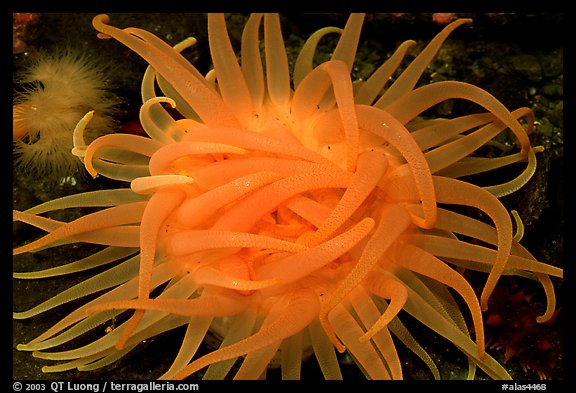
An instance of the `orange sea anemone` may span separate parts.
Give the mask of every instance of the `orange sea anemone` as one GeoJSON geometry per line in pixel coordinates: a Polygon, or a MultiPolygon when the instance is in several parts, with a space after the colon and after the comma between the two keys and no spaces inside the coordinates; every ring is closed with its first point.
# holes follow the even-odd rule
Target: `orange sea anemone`
{"type": "Polygon", "coordinates": [[[511,376],[485,349],[482,311],[502,275],[516,275],[540,282],[547,297],[547,308],[537,321],[548,321],[556,310],[552,277],[563,277],[562,269],[537,261],[517,240],[510,215],[497,198],[521,188],[535,172],[537,147],[530,146],[529,136],[535,118],[528,107],[509,111],[496,98],[476,86],[456,81],[445,81],[414,88],[448,34],[471,20],[459,19],[446,26],[387,87],[414,41],[407,41],[365,81],[353,83],[350,75],[365,15],[352,14],[343,30],[328,27],[313,34],[301,49],[291,77],[278,14],[252,14],[247,21],[241,39],[240,63],[231,44],[223,15],[208,15],[208,35],[214,69],[204,76],[179,53],[195,41],[189,38],[173,48],[148,31],[135,28],[118,29],[108,24],[108,15],[95,16],[93,23],[102,38],[114,38],[142,56],[150,65],[143,78],[140,120],[149,137],[121,134],[105,135],[86,145],[82,132],[95,114],[89,112],[74,129],[74,154],[82,159],[89,173],[131,183],[129,188],[102,190],[59,198],[14,215],[14,219],[49,232],[44,236],[14,249],[15,255],[73,243],[95,243],[106,247],[82,260],[43,271],[14,274],[17,279],[28,279],[67,274],[109,264],[110,268],[27,311],[16,311],[14,318],[30,318],[82,297],[99,294],[18,350],[33,351],[35,357],[56,362],[43,368],[45,372],[98,369],[117,360],[146,339],[183,325],[187,327],[179,352],[161,379],[185,378],[201,371],[204,379],[259,379],[270,365],[280,366],[282,379],[299,379],[303,359],[313,355],[326,379],[342,379],[337,353],[346,351],[369,379],[400,379],[404,376],[395,343],[401,342],[423,360],[436,379],[441,376],[435,363],[400,320],[406,312],[453,344],[469,358],[468,378],[474,378],[477,366],[490,378],[507,379],[511,376]],[[476,102],[484,111],[450,119],[427,119],[421,116],[427,109],[450,98],[476,102]],[[457,179],[520,162],[527,163],[514,180],[482,187],[457,179]],[[504,132],[517,140],[517,152],[490,159],[474,153],[504,132]],[[328,33],[341,36],[330,60],[313,66],[318,41],[328,33]],[[43,213],[74,207],[102,208],[67,223],[44,217],[43,213]],[[112,319],[117,328],[92,342],[74,345],[87,332],[112,319]],[[485,272],[485,283],[478,297],[462,271],[485,272]],[[220,347],[201,356],[196,351],[208,332],[221,339],[220,347]],[[487,222],[462,213],[476,208],[486,214],[487,222]],[[263,24],[263,54],[259,42],[263,24]]]}
{"type": "Polygon", "coordinates": [[[93,139],[112,129],[114,122],[113,116],[117,111],[119,100],[107,87],[106,69],[104,65],[75,50],[69,48],[52,54],[45,54],[18,75],[19,82],[24,88],[17,94],[13,110],[13,131],[15,162],[22,170],[40,177],[49,176],[55,178],[72,174],[77,170],[82,169],[82,163],[70,152],[73,146],[72,135],[76,124],[90,110],[95,111],[94,122],[87,128],[87,138],[93,139]]]}

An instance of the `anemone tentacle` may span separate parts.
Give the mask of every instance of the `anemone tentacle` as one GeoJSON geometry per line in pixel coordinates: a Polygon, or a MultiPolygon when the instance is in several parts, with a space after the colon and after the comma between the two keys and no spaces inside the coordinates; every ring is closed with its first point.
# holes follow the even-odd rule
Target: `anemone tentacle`
{"type": "Polygon", "coordinates": [[[314,354],[324,379],[343,379],[338,352],[346,352],[368,379],[400,379],[406,376],[401,363],[400,343],[417,355],[434,379],[440,379],[440,368],[402,321],[408,313],[467,356],[467,379],[476,379],[477,369],[494,379],[511,379],[506,369],[493,358],[482,316],[503,276],[515,276],[539,282],[546,297],[546,308],[536,322],[553,321],[556,307],[555,280],[563,278],[563,269],[537,260],[520,242],[522,222],[514,213],[516,233],[507,209],[498,198],[524,186],[536,171],[537,154],[544,148],[529,144],[535,115],[528,107],[510,111],[495,96],[470,84],[452,80],[420,85],[419,80],[445,40],[470,19],[459,19],[445,26],[412,61],[407,54],[416,41],[406,41],[363,82],[351,78],[365,14],[351,14],[344,28],[328,27],[313,33],[296,56],[293,74],[278,14],[254,14],[247,18],[237,58],[225,14],[208,15],[208,41],[213,67],[204,77],[180,52],[197,42],[190,37],[172,47],[145,29],[113,27],[107,15],[96,16],[92,23],[101,38],[114,38],[149,62],[141,84],[142,105],[138,114],[147,136],[112,134],[87,142],[83,133],[96,114],[89,111],[74,128],[72,152],[91,174],[125,182],[125,188],[96,191],[54,199],[24,211],[14,211],[12,218],[48,233],[27,243],[14,245],[13,255],[60,251],[60,246],[77,247],[83,242],[101,245],[91,256],[34,272],[14,272],[14,278],[26,280],[99,270],[91,277],[25,311],[14,312],[14,319],[37,318],[68,303],[89,299],[36,338],[16,347],[50,363],[42,371],[95,370],[113,363],[149,339],[184,325],[180,349],[160,379],[194,378],[205,368],[204,379],[256,379],[264,377],[269,367],[279,366],[281,379],[303,378],[302,363],[314,354]],[[481,112],[434,120],[426,114],[433,105],[457,98],[479,104],[481,112]],[[473,183],[475,175],[520,163],[527,167],[510,180],[481,187],[473,183]],[[340,34],[331,58],[317,64],[316,53],[323,36],[340,34]],[[79,206],[92,211],[68,222],[59,221],[50,214],[79,206]],[[202,343],[210,335],[220,342],[201,354],[202,343]],[[487,220],[469,215],[460,206],[471,207],[486,215],[487,220]],[[500,156],[484,157],[480,152],[489,144],[500,156]],[[96,332],[101,324],[115,325],[119,325],[102,336],[96,332]],[[497,140],[508,132],[515,142],[508,146],[497,140]]]}

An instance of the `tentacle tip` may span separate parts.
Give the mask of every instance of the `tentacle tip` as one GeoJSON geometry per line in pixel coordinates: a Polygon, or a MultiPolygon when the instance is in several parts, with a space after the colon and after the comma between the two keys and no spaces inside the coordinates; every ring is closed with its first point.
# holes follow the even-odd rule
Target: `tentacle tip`
{"type": "Polygon", "coordinates": [[[367,333],[364,334],[358,338],[359,343],[364,344],[368,343],[369,341],[372,337],[372,335],[370,335],[367,333]]]}
{"type": "Polygon", "coordinates": [[[480,305],[482,312],[486,312],[488,309],[488,302],[492,293],[494,287],[488,288],[485,287],[480,296],[480,305]]]}
{"type": "Polygon", "coordinates": [[[197,43],[197,39],[193,37],[186,37],[182,42],[183,45],[185,45],[185,47],[190,47],[196,44],[197,43]]]}
{"type": "Polygon", "coordinates": [[[92,19],[92,24],[95,29],[99,31],[96,36],[100,39],[108,39],[112,38],[110,35],[102,32],[102,29],[106,29],[104,28],[109,25],[110,17],[106,14],[99,14],[92,19]]]}
{"type": "Polygon", "coordinates": [[[71,154],[72,154],[77,157],[82,161],[83,161],[83,157],[85,156],[87,146],[82,146],[80,147],[75,147],[71,149],[71,154]]]}
{"type": "Polygon", "coordinates": [[[92,21],[93,25],[100,24],[108,24],[108,23],[110,19],[109,15],[105,14],[99,14],[95,16],[92,21]]]}
{"type": "Polygon", "coordinates": [[[121,338],[116,342],[115,347],[115,349],[118,351],[120,351],[124,349],[126,344],[126,340],[121,338]]]}
{"type": "Polygon", "coordinates": [[[539,323],[545,323],[551,320],[551,316],[546,315],[536,316],[536,322],[539,323]]]}
{"type": "Polygon", "coordinates": [[[430,217],[425,219],[420,217],[416,215],[411,215],[411,219],[413,224],[420,228],[425,229],[432,229],[435,227],[436,223],[436,217],[430,217]]]}
{"type": "Polygon", "coordinates": [[[87,317],[91,316],[97,312],[98,311],[94,310],[94,307],[90,307],[85,310],[85,314],[87,317]]]}
{"type": "Polygon", "coordinates": [[[486,356],[486,353],[484,347],[480,346],[479,345],[478,352],[478,356],[480,360],[484,360],[486,356]]]}
{"type": "Polygon", "coordinates": [[[24,313],[20,312],[13,312],[13,319],[19,320],[21,319],[25,319],[24,313]]]}

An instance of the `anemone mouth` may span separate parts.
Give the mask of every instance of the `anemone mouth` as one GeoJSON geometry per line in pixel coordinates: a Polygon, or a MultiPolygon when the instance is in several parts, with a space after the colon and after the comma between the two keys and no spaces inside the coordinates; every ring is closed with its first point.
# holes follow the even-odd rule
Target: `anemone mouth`
{"type": "Polygon", "coordinates": [[[551,277],[562,277],[562,270],[538,261],[518,243],[509,214],[496,197],[519,189],[534,174],[538,149],[530,146],[532,112],[525,108],[510,112],[492,95],[467,83],[448,81],[417,87],[416,83],[447,37],[457,28],[472,21],[461,19],[449,24],[424,48],[388,88],[386,84],[413,42],[406,42],[367,80],[355,87],[350,76],[364,16],[352,14],[344,28],[321,30],[306,42],[296,62],[292,84],[278,15],[253,14],[244,28],[240,63],[232,48],[223,15],[209,15],[208,33],[214,69],[206,78],[178,53],[195,42],[189,39],[173,48],[147,31],[135,28],[117,29],[104,14],[92,21],[102,38],[114,38],[141,55],[150,65],[143,79],[140,117],[148,137],[120,134],[107,135],[87,144],[83,132],[94,116],[90,111],[78,124],[73,134],[74,152],[90,173],[129,183],[131,187],[73,195],[44,203],[25,212],[14,211],[14,219],[47,231],[48,235],[13,249],[17,255],[73,243],[96,243],[106,247],[95,254],[54,270],[16,276],[26,279],[68,274],[104,265],[112,266],[28,311],[15,313],[15,318],[29,318],[75,300],[100,293],[32,341],[17,348],[58,364],[45,367],[44,371],[91,370],[111,364],[145,340],[185,324],[181,348],[163,378],[185,378],[206,368],[206,379],[258,379],[269,366],[279,365],[283,379],[299,379],[303,359],[314,354],[326,379],[342,379],[337,353],[347,351],[364,374],[370,379],[401,379],[402,371],[393,336],[414,352],[438,379],[438,367],[400,321],[402,309],[449,341],[469,358],[468,378],[474,378],[478,366],[491,378],[511,378],[503,366],[486,353],[482,312],[502,275],[518,275],[540,282],[547,296],[547,306],[539,321],[550,320],[555,310],[555,295],[551,277]],[[420,119],[422,112],[447,99],[465,99],[481,106],[485,112],[432,122],[420,119]],[[526,169],[512,181],[483,188],[458,179],[520,162],[527,162],[526,169]],[[474,157],[475,151],[505,131],[517,139],[518,153],[492,159],[474,157]],[[95,327],[126,311],[128,319],[104,337],[77,348],[60,350],[95,327]],[[311,64],[319,37],[336,31],[342,35],[331,59],[315,67],[311,64]],[[101,208],[67,223],[41,214],[73,207],[101,208]],[[461,271],[468,269],[487,274],[479,297],[461,271]],[[220,347],[200,357],[196,351],[208,333],[220,337],[220,347]],[[455,204],[477,209],[488,217],[490,224],[454,211],[455,204]],[[162,104],[167,104],[181,114],[175,118],[162,104]],[[263,55],[260,48],[260,26],[263,30],[263,55]],[[230,371],[238,358],[242,362],[237,370],[230,371]]]}

